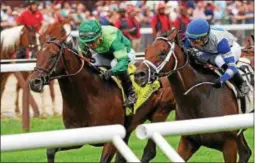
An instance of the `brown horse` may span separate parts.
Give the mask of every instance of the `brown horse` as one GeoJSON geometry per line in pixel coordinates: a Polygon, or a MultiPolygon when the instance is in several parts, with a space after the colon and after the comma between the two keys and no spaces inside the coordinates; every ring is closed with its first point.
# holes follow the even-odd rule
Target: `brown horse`
{"type": "MultiPolygon", "coordinates": [[[[1,47],[0,49],[1,59],[12,59],[16,58],[16,53],[17,49],[21,46],[25,47],[27,49],[33,50],[38,47],[39,43],[39,38],[37,34],[36,33],[35,29],[27,26],[19,26],[7,29],[1,31],[1,47]]],[[[0,82],[1,80],[1,98],[5,87],[6,82],[8,77],[11,73],[1,73],[0,82]]],[[[15,111],[18,115],[19,114],[19,110],[17,106],[16,105],[15,111]]],[[[17,85],[17,88],[19,88],[19,85],[17,85]]],[[[18,93],[17,95],[17,100],[18,98],[18,93]]]]}
{"type": "MultiPolygon", "coordinates": [[[[176,30],[169,35],[171,36],[158,37],[151,46],[147,47],[145,51],[145,59],[135,73],[135,80],[138,84],[143,85],[149,81],[156,79],[158,75],[168,76],[172,90],[177,102],[178,107],[176,110],[176,120],[195,119],[209,117],[222,116],[234,114],[238,114],[238,106],[237,101],[232,91],[225,85],[220,89],[214,89],[211,85],[205,83],[212,81],[217,77],[211,71],[203,69],[199,65],[192,62],[192,56],[187,52],[179,38],[176,30]],[[190,88],[199,83],[203,84],[195,88],[186,95],[184,93],[190,88]]],[[[182,158],[186,161],[202,146],[216,149],[223,152],[225,162],[236,162],[237,156],[236,158],[237,150],[239,155],[239,162],[248,162],[251,152],[251,151],[246,141],[242,131],[238,136],[236,131],[228,132],[220,132],[212,134],[201,134],[185,136],[181,136],[178,148],[178,152],[182,158]]]]}
{"type": "MultiPolygon", "coordinates": [[[[54,37],[59,38],[67,35],[68,30],[65,30],[64,26],[68,23],[70,22],[66,21],[62,21],[60,22],[56,22],[52,24],[50,24],[44,25],[40,31],[40,33],[41,33],[39,37],[40,43],[37,43],[32,39],[29,40],[30,47],[29,49],[30,51],[34,50],[34,52],[38,51],[39,46],[37,44],[43,45],[47,40],[48,39],[54,37]],[[33,48],[37,48],[36,50],[33,48]]],[[[53,115],[55,116],[59,115],[56,105],[55,98],[54,81],[51,81],[49,84],[50,95],[52,103],[52,107],[53,115]]],[[[17,93],[15,104],[15,111],[18,116],[20,114],[19,107],[19,92],[20,88],[19,84],[17,84],[16,89],[16,95],[17,93]]],[[[41,93],[41,102],[42,108],[41,117],[47,117],[48,115],[45,106],[44,97],[44,93],[41,93]]],[[[21,72],[22,75],[24,79],[27,79],[30,73],[31,72],[21,72]]],[[[33,31],[34,33],[36,32],[34,31],[33,31]]],[[[31,38],[33,37],[28,37],[31,38]]]]}
{"type": "Polygon", "coordinates": [[[40,33],[40,41],[42,45],[47,41],[52,38],[58,38],[66,36],[67,33],[68,35],[71,31],[68,26],[69,22],[68,20],[62,20],[64,21],[56,22],[55,22],[51,24],[45,24],[40,31],[41,35],[40,33]]]}
{"type": "MultiPolygon", "coordinates": [[[[30,88],[36,92],[41,92],[44,86],[51,80],[58,79],[63,99],[63,112],[62,112],[64,124],[66,128],[71,128],[95,126],[101,125],[120,124],[124,125],[127,131],[127,134],[124,140],[127,144],[131,132],[140,124],[144,122],[148,119],[152,122],[156,122],[165,121],[171,110],[175,109],[175,101],[171,91],[170,87],[163,88],[154,93],[143,106],[138,109],[135,115],[131,116],[125,116],[125,109],[123,106],[122,94],[120,90],[113,81],[106,81],[100,78],[100,73],[98,69],[90,64],[86,59],[77,54],[75,50],[64,43],[65,38],[47,41],[37,55],[37,62],[35,70],[31,75],[30,80],[30,88]]],[[[149,140],[145,148],[142,158],[142,162],[149,162],[156,154],[156,147],[153,141],[149,140]]],[[[101,156],[101,162],[110,162],[116,151],[116,148],[110,143],[104,144],[103,152],[101,156]]],[[[76,147],[47,149],[47,154],[48,162],[54,162],[55,155],[57,151],[66,150],[76,148],[80,148],[81,146],[76,147]]],[[[125,161],[123,157],[118,153],[116,158],[118,163],[119,162],[125,161]]],[[[168,81],[164,81],[166,84],[168,81]]]]}

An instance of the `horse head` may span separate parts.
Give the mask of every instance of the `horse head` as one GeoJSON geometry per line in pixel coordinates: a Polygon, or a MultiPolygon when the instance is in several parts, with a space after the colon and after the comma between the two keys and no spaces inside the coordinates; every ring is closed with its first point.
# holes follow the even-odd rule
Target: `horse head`
{"type": "Polygon", "coordinates": [[[135,75],[135,80],[139,85],[144,86],[148,83],[152,82],[162,76],[167,76],[183,66],[185,62],[185,57],[181,54],[183,53],[181,48],[179,45],[181,44],[178,35],[178,31],[175,29],[170,32],[171,33],[166,33],[156,38],[152,45],[148,46],[145,50],[145,59],[140,65],[137,69],[134,75],[135,75]]]}
{"type": "Polygon", "coordinates": [[[22,28],[20,38],[20,45],[24,47],[29,49],[30,50],[39,50],[40,43],[39,39],[39,35],[36,30],[36,28],[31,26],[26,26],[26,25],[22,28]]]}
{"type": "Polygon", "coordinates": [[[66,46],[65,45],[64,43],[67,37],[67,36],[57,39],[53,39],[44,43],[43,47],[37,52],[37,61],[35,69],[35,71],[31,74],[30,79],[30,87],[33,91],[37,92],[41,92],[43,90],[43,86],[48,84],[51,80],[62,78],[62,77],[75,75],[76,73],[80,72],[84,64],[83,60],[81,66],[80,62],[81,62],[78,57],[74,57],[74,56],[78,56],[76,52],[66,46]],[[77,71],[78,67],[80,69],[77,71]],[[75,60],[75,58],[78,58],[78,59],[75,60]]]}

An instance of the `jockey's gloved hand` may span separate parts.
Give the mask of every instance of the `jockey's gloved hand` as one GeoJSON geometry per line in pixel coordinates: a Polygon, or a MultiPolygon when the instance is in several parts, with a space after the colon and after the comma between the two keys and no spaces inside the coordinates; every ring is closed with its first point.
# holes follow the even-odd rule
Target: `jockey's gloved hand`
{"type": "Polygon", "coordinates": [[[223,82],[219,79],[221,78],[215,80],[213,85],[211,85],[215,88],[221,88],[223,84],[223,82]]]}
{"type": "Polygon", "coordinates": [[[110,70],[108,70],[104,72],[101,76],[103,79],[108,80],[110,79],[112,75],[112,71],[110,70]]]}

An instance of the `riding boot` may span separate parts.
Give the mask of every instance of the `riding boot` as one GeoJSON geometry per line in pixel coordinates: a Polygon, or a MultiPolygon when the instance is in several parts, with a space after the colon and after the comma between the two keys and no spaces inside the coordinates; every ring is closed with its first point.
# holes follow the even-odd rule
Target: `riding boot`
{"type": "Polygon", "coordinates": [[[19,59],[25,59],[26,57],[26,51],[25,47],[21,46],[20,46],[17,51],[17,53],[16,58],[19,59]]]}
{"type": "Polygon", "coordinates": [[[245,95],[247,95],[250,90],[250,89],[247,83],[242,77],[238,71],[232,78],[232,80],[238,89],[238,97],[245,97],[245,95]]]}
{"type": "Polygon", "coordinates": [[[131,108],[133,113],[133,111],[134,107],[133,109],[135,103],[137,99],[136,95],[133,88],[131,80],[127,72],[124,72],[119,75],[118,75],[120,79],[121,80],[125,95],[126,95],[126,101],[124,105],[126,108],[126,106],[131,108]]]}

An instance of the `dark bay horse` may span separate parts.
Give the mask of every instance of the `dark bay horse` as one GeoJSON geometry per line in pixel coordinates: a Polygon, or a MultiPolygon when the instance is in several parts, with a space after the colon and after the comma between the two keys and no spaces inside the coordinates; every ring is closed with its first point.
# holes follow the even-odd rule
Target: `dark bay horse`
{"type": "MultiPolygon", "coordinates": [[[[72,47],[68,47],[65,43],[65,38],[54,39],[45,43],[42,48],[37,54],[37,61],[35,70],[30,77],[30,88],[36,92],[41,92],[44,86],[51,80],[58,79],[63,100],[63,113],[62,111],[64,126],[68,128],[87,127],[92,126],[116,124],[123,124],[128,132],[124,140],[127,144],[131,132],[140,124],[144,122],[148,119],[152,122],[156,122],[165,121],[171,110],[175,109],[175,100],[172,94],[170,87],[163,88],[154,93],[146,103],[138,109],[135,115],[131,116],[125,116],[125,109],[123,106],[122,94],[120,90],[113,81],[106,81],[100,78],[98,69],[93,66],[84,58],[80,55],[78,55],[72,47]]],[[[149,140],[144,150],[142,158],[142,162],[148,162],[156,156],[156,144],[151,140],[149,140]]],[[[110,162],[116,152],[116,149],[112,143],[107,143],[102,146],[104,146],[100,162],[110,162]]],[[[57,151],[79,148],[82,146],[76,146],[78,147],[61,148],[47,149],[47,156],[48,162],[54,162],[55,155],[57,151]]],[[[126,160],[117,152],[116,162],[123,162],[126,160]]]]}
{"type": "MultiPolygon", "coordinates": [[[[135,73],[135,80],[138,84],[143,85],[149,81],[156,79],[157,76],[168,76],[169,81],[178,106],[176,109],[176,119],[179,120],[193,119],[209,117],[222,116],[234,114],[238,114],[238,106],[237,101],[232,91],[225,85],[220,89],[216,89],[208,84],[203,84],[195,88],[186,95],[183,94],[193,86],[199,83],[212,81],[217,77],[213,73],[209,72],[193,62],[190,54],[186,50],[180,40],[176,30],[167,36],[158,37],[151,46],[147,47],[145,51],[145,59],[135,73]]],[[[236,131],[221,132],[210,134],[201,134],[185,136],[181,136],[178,148],[178,152],[182,158],[186,161],[202,146],[204,146],[218,150],[223,152],[225,162],[236,162],[238,151],[239,157],[239,162],[248,162],[251,155],[251,151],[242,132],[238,136],[236,131]]]]}

